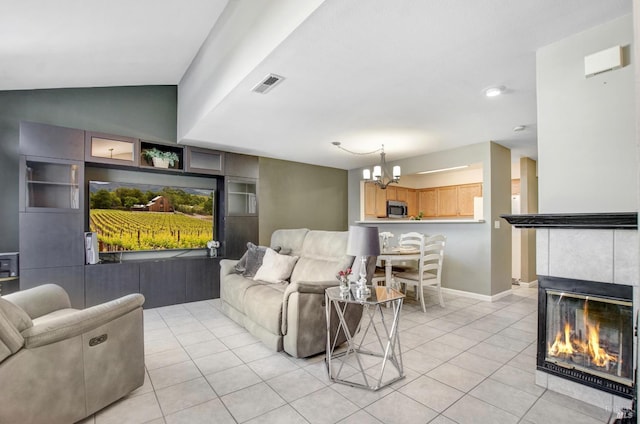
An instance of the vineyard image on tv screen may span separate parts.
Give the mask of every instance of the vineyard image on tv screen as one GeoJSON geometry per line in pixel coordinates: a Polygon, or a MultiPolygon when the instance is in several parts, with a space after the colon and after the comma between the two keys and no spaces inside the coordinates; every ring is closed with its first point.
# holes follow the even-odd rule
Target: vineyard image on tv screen
{"type": "Polygon", "coordinates": [[[213,240],[213,222],[214,190],[155,185],[96,181],[89,181],[89,222],[91,231],[97,233],[100,252],[113,252],[170,249],[186,249],[205,248],[208,240],[213,240]]]}

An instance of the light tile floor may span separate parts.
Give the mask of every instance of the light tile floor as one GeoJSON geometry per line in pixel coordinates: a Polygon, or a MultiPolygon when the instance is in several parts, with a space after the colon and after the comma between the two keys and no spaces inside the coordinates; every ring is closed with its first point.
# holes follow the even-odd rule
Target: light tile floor
{"type": "Polygon", "coordinates": [[[307,359],[295,359],[284,353],[273,352],[219,311],[219,299],[145,310],[146,381],[144,385],[128,396],[85,420],[82,424],[173,423],[432,423],[436,424],[499,423],[547,424],[551,422],[606,423],[611,420],[611,413],[536,386],[534,382],[536,326],[537,290],[514,286],[513,294],[496,302],[490,303],[457,296],[445,296],[446,307],[442,308],[431,299],[426,314],[411,298],[405,302],[401,318],[401,339],[406,377],[377,393],[330,382],[327,377],[323,354],[307,359]]]}

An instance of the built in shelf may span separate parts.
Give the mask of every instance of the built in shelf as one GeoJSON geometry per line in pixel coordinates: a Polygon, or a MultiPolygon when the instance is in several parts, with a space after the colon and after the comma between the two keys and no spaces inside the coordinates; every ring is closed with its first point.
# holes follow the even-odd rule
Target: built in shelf
{"type": "Polygon", "coordinates": [[[638,215],[635,211],[630,213],[586,213],[564,214],[530,214],[508,215],[502,215],[500,216],[517,228],[562,228],[585,229],[638,229],[637,220],[638,215]]]}

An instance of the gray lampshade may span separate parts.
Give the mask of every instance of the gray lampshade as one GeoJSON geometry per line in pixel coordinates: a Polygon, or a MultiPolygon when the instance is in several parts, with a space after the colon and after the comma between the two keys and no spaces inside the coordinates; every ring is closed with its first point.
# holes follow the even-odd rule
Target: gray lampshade
{"type": "Polygon", "coordinates": [[[347,254],[353,256],[378,256],[380,253],[379,236],[377,227],[357,226],[350,226],[349,231],[347,249],[347,254]]]}

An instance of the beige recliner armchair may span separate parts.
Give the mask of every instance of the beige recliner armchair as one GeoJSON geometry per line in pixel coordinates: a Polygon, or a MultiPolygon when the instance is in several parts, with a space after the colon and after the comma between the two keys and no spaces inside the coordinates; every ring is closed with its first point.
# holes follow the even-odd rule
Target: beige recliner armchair
{"type": "Polygon", "coordinates": [[[129,393],[144,383],[143,317],[142,313],[143,295],[135,294],[82,310],[71,309],[68,294],[58,285],[48,284],[0,297],[0,423],[71,423],[81,420],[129,393]]]}

